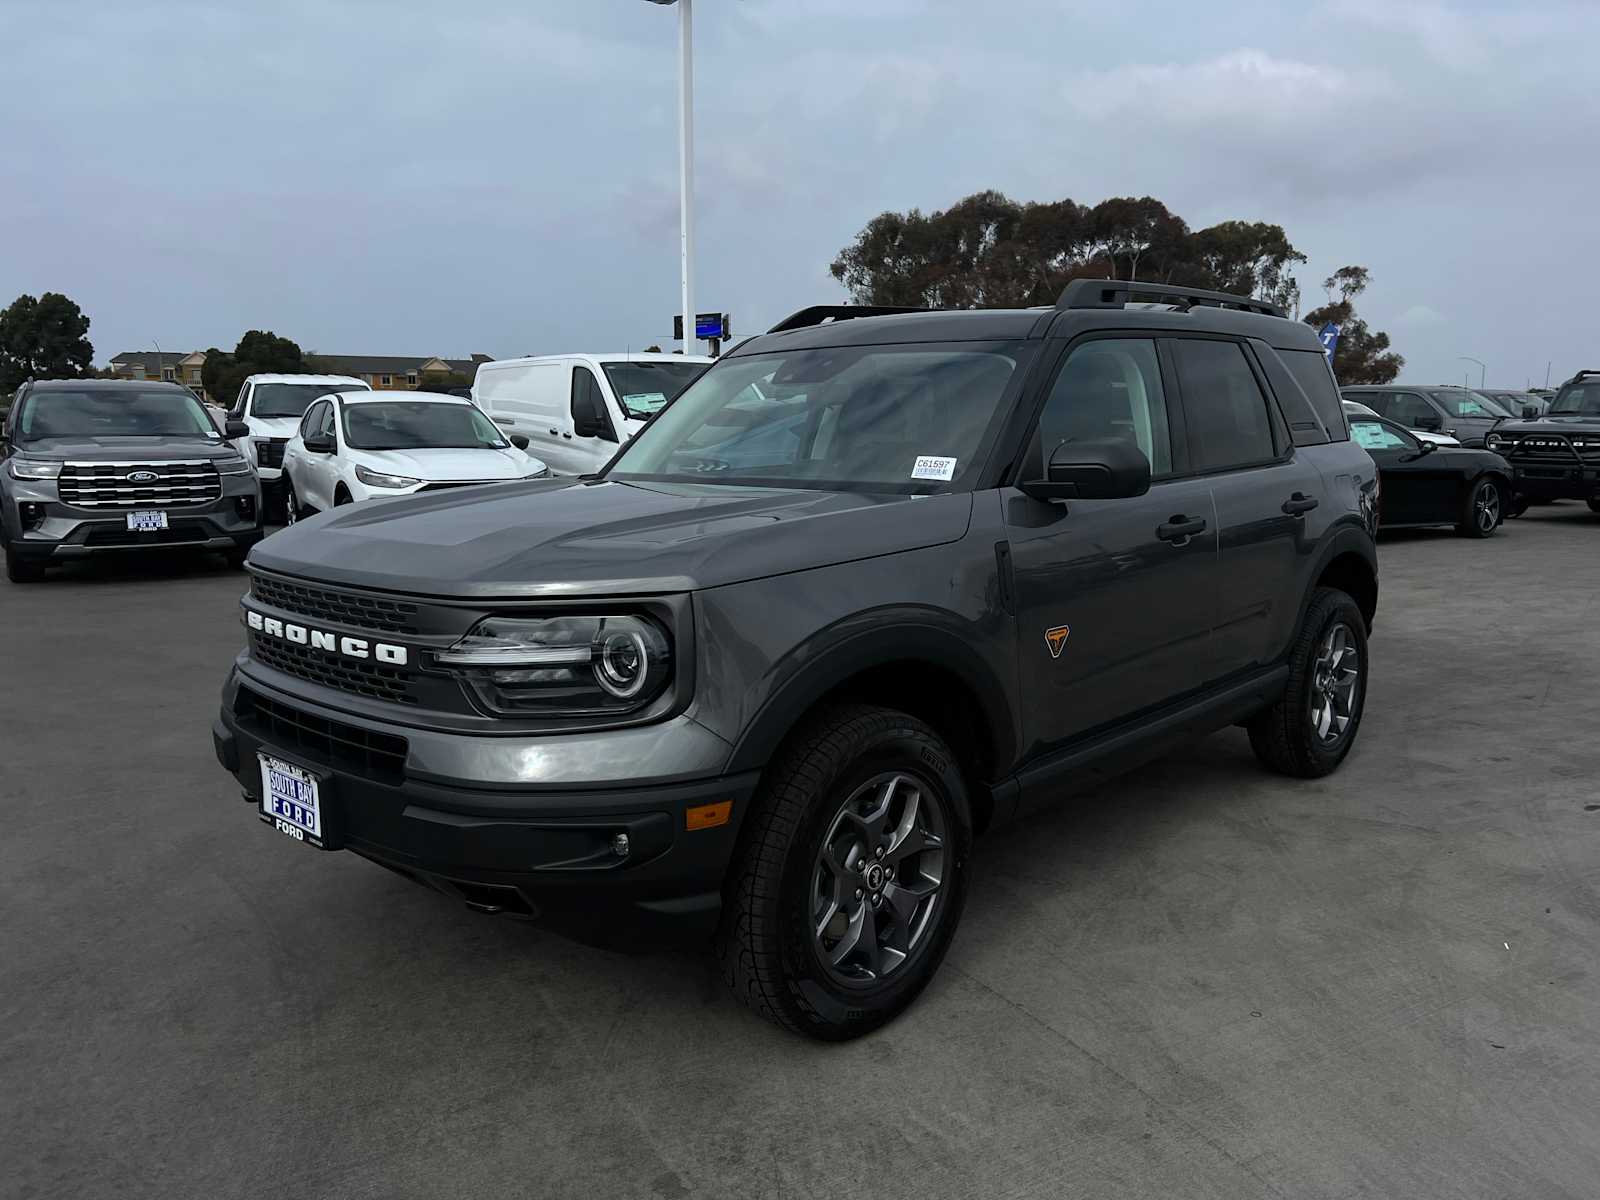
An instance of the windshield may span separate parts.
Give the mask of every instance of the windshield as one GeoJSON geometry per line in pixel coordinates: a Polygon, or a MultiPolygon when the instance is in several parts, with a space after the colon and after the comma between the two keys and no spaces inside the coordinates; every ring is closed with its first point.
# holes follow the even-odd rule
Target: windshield
{"type": "Polygon", "coordinates": [[[1600,416],[1600,381],[1593,383],[1564,386],[1547,411],[1551,414],[1574,414],[1588,416],[1600,416]]]}
{"type": "Polygon", "coordinates": [[[333,393],[370,390],[365,385],[356,383],[266,383],[256,385],[251,402],[251,415],[262,418],[300,417],[315,399],[333,393]]]}
{"type": "Polygon", "coordinates": [[[503,449],[509,444],[499,430],[482,412],[472,405],[414,401],[410,402],[381,402],[349,404],[344,407],[344,429],[346,444],[353,448],[368,450],[396,450],[430,448],[462,448],[503,449]]]}
{"type": "Polygon", "coordinates": [[[28,441],[56,438],[136,437],[191,437],[216,436],[217,430],[198,401],[187,390],[127,390],[119,389],[42,390],[28,397],[18,418],[19,440],[28,441]]]}
{"type": "Polygon", "coordinates": [[[710,364],[695,362],[608,362],[601,365],[627,416],[632,419],[649,419],[709,368],[710,364]]]}
{"type": "Polygon", "coordinates": [[[701,378],[626,447],[607,477],[739,485],[925,494],[970,488],[997,423],[1010,381],[1024,360],[1025,343],[943,343],[935,345],[867,346],[778,352],[727,359],[701,378]]]}
{"type": "Polygon", "coordinates": [[[1445,390],[1431,393],[1452,415],[1462,418],[1497,419],[1512,415],[1499,403],[1484,393],[1460,389],[1445,390]]]}

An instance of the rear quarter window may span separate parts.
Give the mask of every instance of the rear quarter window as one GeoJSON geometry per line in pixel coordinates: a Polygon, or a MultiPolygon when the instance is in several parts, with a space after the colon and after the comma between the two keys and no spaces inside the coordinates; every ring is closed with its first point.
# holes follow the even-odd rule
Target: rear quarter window
{"type": "MultiPolygon", "coordinates": [[[[1292,350],[1278,349],[1277,353],[1310,403],[1327,431],[1330,440],[1339,441],[1348,440],[1350,436],[1340,397],[1325,354],[1319,350],[1292,350]]],[[[1356,395],[1351,398],[1366,400],[1363,396],[1356,395]]]]}

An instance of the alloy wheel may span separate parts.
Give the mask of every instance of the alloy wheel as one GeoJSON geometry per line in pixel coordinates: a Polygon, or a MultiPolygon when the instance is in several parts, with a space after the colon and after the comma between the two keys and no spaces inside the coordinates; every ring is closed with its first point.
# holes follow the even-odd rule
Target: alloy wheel
{"type": "Polygon", "coordinates": [[[1360,656],[1351,629],[1342,621],[1333,625],[1324,636],[1313,665],[1309,718],[1315,735],[1325,745],[1332,745],[1344,737],[1354,716],[1361,683],[1360,656]]]}
{"type": "Polygon", "coordinates": [[[900,969],[934,929],[947,868],[946,819],[942,802],[931,787],[907,772],[885,772],[862,784],[848,798],[832,820],[817,857],[811,881],[813,947],[830,975],[844,984],[875,984],[900,969]]]}
{"type": "Polygon", "coordinates": [[[1485,483],[1480,485],[1474,501],[1474,515],[1479,529],[1485,532],[1492,531],[1500,522],[1501,505],[1499,489],[1491,483],[1485,483]]]}

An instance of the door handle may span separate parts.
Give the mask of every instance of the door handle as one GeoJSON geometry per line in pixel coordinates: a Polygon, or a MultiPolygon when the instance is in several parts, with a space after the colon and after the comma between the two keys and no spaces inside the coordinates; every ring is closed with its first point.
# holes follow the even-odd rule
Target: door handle
{"type": "Polygon", "coordinates": [[[516,418],[501,416],[494,419],[499,423],[507,425],[513,425],[517,423],[516,418]]]}
{"type": "Polygon", "coordinates": [[[1316,508],[1320,500],[1297,491],[1281,505],[1281,511],[1286,515],[1298,517],[1316,508]]]}
{"type": "Polygon", "coordinates": [[[553,436],[558,434],[558,429],[553,427],[548,430],[549,434],[553,436]]]}
{"type": "Polygon", "coordinates": [[[1208,523],[1202,518],[1189,518],[1183,515],[1176,515],[1169,522],[1158,526],[1157,537],[1178,546],[1186,543],[1191,537],[1205,531],[1208,523]]]}

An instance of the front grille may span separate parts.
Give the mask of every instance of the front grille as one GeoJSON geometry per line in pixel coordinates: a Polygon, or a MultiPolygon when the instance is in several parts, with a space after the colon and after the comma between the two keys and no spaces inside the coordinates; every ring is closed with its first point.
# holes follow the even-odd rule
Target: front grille
{"type": "Polygon", "coordinates": [[[415,604],[371,594],[314,587],[256,573],[251,578],[251,595],[274,608],[315,620],[393,633],[417,633],[416,616],[419,608],[415,604]]]}
{"type": "Polygon", "coordinates": [[[255,443],[258,467],[276,469],[282,466],[287,439],[257,439],[255,443]]]}
{"type": "Polygon", "coordinates": [[[110,547],[114,546],[133,547],[178,544],[208,540],[210,533],[205,525],[196,521],[174,521],[165,530],[137,531],[115,526],[92,527],[85,536],[83,544],[87,546],[110,547]]]}
{"type": "Polygon", "coordinates": [[[206,459],[149,463],[125,462],[69,462],[64,464],[58,481],[59,497],[64,504],[88,507],[137,508],[204,504],[216,501],[222,494],[221,480],[214,464],[206,459]],[[129,478],[151,475],[155,478],[129,478]]]}
{"type": "Polygon", "coordinates": [[[243,728],[284,749],[300,750],[310,759],[349,769],[379,781],[397,783],[403,779],[408,747],[407,739],[316,716],[297,707],[274,700],[241,685],[235,701],[234,716],[243,728]]]}
{"type": "Polygon", "coordinates": [[[1533,462],[1571,465],[1600,463],[1600,435],[1594,434],[1583,435],[1576,440],[1561,434],[1534,433],[1519,435],[1502,435],[1502,440],[1497,449],[1503,456],[1519,462],[1533,462]]]}
{"type": "Polygon", "coordinates": [[[251,656],[264,665],[308,682],[386,702],[413,705],[418,702],[409,671],[364,660],[340,658],[324,651],[269,637],[251,634],[251,656]]]}
{"type": "Polygon", "coordinates": [[[473,487],[507,481],[489,480],[481,480],[477,481],[437,481],[424,484],[418,491],[423,492],[442,490],[464,487],[473,487]]]}

